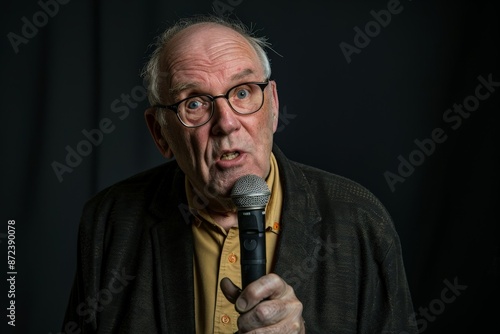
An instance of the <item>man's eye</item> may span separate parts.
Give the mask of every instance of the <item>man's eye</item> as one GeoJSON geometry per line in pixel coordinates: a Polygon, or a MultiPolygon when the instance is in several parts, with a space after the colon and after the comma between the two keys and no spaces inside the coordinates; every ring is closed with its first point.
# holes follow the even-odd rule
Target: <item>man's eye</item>
{"type": "Polygon", "coordinates": [[[187,102],[187,108],[190,109],[196,109],[202,106],[202,102],[197,100],[192,100],[187,102]]]}
{"type": "Polygon", "coordinates": [[[250,94],[250,92],[246,89],[239,89],[236,94],[236,97],[239,99],[243,99],[247,98],[250,94]]]}

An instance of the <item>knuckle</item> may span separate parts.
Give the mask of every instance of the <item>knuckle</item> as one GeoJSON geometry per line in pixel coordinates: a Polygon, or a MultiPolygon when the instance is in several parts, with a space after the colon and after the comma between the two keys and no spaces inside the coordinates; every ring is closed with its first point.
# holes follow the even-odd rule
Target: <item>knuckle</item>
{"type": "Polygon", "coordinates": [[[259,304],[255,307],[255,311],[254,313],[256,320],[260,323],[265,323],[276,314],[276,304],[274,303],[261,303],[263,304],[259,304]]]}
{"type": "Polygon", "coordinates": [[[265,304],[260,304],[255,307],[255,318],[259,323],[263,323],[264,322],[271,317],[274,312],[270,306],[265,304]]]}
{"type": "Polygon", "coordinates": [[[277,274],[273,273],[269,273],[268,276],[271,280],[281,280],[281,279],[277,274]]]}
{"type": "Polygon", "coordinates": [[[278,275],[273,273],[269,273],[268,275],[262,277],[263,280],[263,284],[271,286],[275,286],[280,284],[282,281],[284,282],[278,275]]]}
{"type": "Polygon", "coordinates": [[[291,330],[294,332],[300,330],[302,325],[302,321],[295,320],[297,321],[292,322],[291,326],[291,330]]]}
{"type": "Polygon", "coordinates": [[[245,296],[247,300],[255,300],[259,298],[259,290],[254,286],[249,286],[245,291],[245,296]]]}
{"type": "Polygon", "coordinates": [[[301,314],[302,314],[303,308],[303,304],[297,299],[295,307],[298,313],[301,314]]]}

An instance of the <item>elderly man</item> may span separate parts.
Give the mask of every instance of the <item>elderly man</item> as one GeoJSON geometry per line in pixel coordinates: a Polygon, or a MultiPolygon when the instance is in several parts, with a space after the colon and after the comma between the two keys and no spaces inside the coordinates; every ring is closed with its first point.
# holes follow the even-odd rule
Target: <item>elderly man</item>
{"type": "Polygon", "coordinates": [[[132,177],[100,192],[85,205],[79,232],[78,270],[64,324],[64,331],[90,333],[302,333],[416,333],[398,236],[387,212],[372,194],[357,184],[344,178],[290,161],[273,143],[273,134],[277,128],[279,106],[276,82],[270,79],[271,73],[264,40],[253,36],[241,25],[211,17],[198,17],[177,23],[158,38],[155,50],[144,72],[150,84],[149,97],[152,106],[144,115],[155,143],[164,157],[175,160],[132,177]],[[264,179],[272,193],[266,208],[265,224],[267,273],[241,291],[240,257],[237,211],[229,195],[237,179],[248,174],[254,174],[264,179]]]}

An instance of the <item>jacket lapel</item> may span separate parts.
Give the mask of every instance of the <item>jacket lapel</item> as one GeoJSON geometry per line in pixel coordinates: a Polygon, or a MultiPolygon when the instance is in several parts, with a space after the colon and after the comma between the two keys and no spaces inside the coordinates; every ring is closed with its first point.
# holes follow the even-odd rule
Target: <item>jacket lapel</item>
{"type": "Polygon", "coordinates": [[[289,284],[295,289],[299,288],[303,279],[299,274],[301,265],[308,259],[314,259],[314,251],[317,246],[318,241],[318,237],[314,231],[314,224],[322,220],[313,194],[301,170],[287,159],[275,144],[273,151],[278,163],[283,190],[283,203],[281,223],[280,237],[275,256],[275,272],[283,278],[289,284]]]}

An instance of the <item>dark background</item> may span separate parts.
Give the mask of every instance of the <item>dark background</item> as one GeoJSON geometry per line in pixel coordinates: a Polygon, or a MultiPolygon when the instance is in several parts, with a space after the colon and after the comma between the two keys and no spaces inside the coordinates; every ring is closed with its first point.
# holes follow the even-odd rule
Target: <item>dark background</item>
{"type": "Polygon", "coordinates": [[[386,205],[400,234],[407,273],[421,333],[480,333],[491,327],[498,331],[499,275],[498,218],[494,214],[499,201],[499,91],[492,92],[455,130],[442,119],[447,109],[473,95],[481,77],[500,82],[499,13],[493,3],[402,0],[399,13],[347,62],[338,44],[343,42],[354,45],[355,27],[363,28],[374,19],[369,11],[387,10],[388,1],[252,1],[248,0],[118,1],[92,1],[74,0],[62,5],[44,21],[41,5],[34,0],[3,4],[1,12],[1,110],[2,182],[0,242],[3,259],[0,288],[2,333],[59,333],[75,269],[77,229],[83,203],[101,189],[131,175],[164,162],[151,140],[142,116],[147,104],[139,72],[148,56],[153,38],[175,19],[193,14],[213,12],[213,5],[255,27],[259,35],[266,35],[277,53],[269,52],[280,95],[281,124],[275,140],[289,158],[351,178],[367,187],[386,205]],[[414,141],[428,139],[435,128],[442,128],[447,139],[426,156],[425,160],[391,190],[384,175],[388,171],[397,175],[400,155],[407,160],[418,148],[414,141]],[[66,165],[67,146],[75,149],[85,137],[81,131],[95,129],[106,117],[112,124],[112,130],[59,181],[52,166],[55,161],[66,165]],[[16,328],[6,326],[7,290],[6,281],[7,223],[10,218],[16,220],[16,328]],[[7,34],[23,35],[23,19],[33,23],[34,16],[40,27],[15,50],[7,34]],[[462,286],[451,303],[442,302],[454,295],[446,284],[462,286]],[[126,105],[122,93],[131,96],[127,111],[113,112],[126,105]]]}

